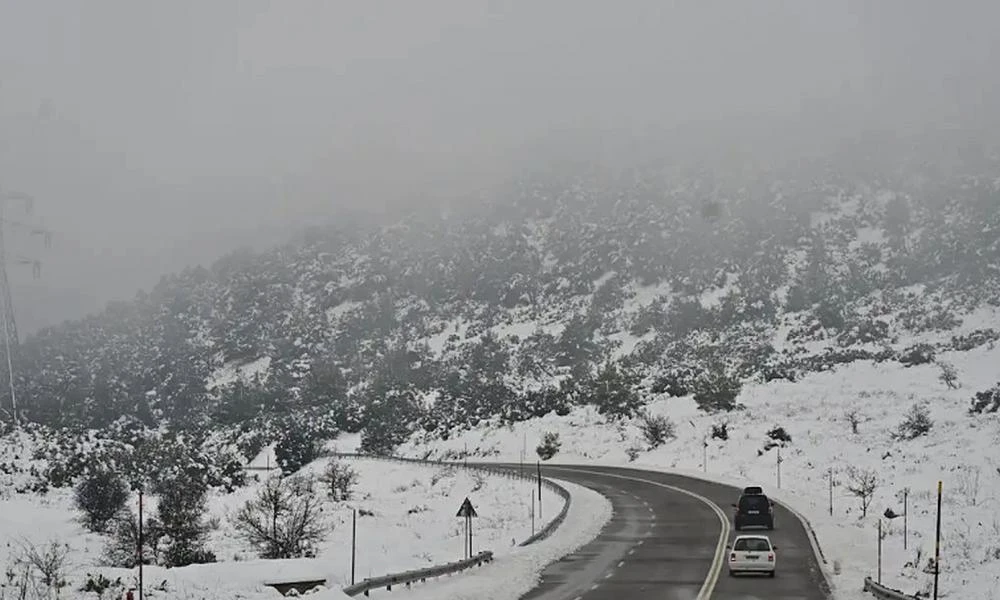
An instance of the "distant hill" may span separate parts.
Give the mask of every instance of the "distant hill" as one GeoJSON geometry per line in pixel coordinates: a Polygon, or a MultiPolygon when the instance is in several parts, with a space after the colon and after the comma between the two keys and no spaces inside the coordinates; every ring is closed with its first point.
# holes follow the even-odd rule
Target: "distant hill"
{"type": "Polygon", "coordinates": [[[92,317],[40,331],[20,347],[18,390],[22,416],[36,425],[71,432],[166,428],[201,435],[236,436],[249,456],[289,427],[306,428],[321,437],[334,430],[364,431],[368,450],[389,451],[416,431],[441,436],[487,421],[510,422],[593,403],[608,415],[632,415],[652,394],[694,394],[705,410],[726,410],[746,379],[789,379],[853,360],[929,361],[940,348],[969,348],[996,340],[999,334],[966,318],[984,305],[1000,303],[1000,161],[982,152],[947,164],[881,158],[868,163],[849,153],[751,173],[657,166],[611,173],[586,165],[536,172],[448,214],[419,214],[388,226],[355,220],[305,234],[293,243],[260,253],[234,252],[212,265],[166,276],[153,289],[92,317]],[[903,347],[899,337],[927,342],[903,347]]]}

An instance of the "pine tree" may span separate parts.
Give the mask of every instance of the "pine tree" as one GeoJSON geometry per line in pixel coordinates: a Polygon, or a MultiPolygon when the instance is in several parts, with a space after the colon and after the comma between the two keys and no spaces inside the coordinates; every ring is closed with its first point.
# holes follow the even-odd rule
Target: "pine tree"
{"type": "Polygon", "coordinates": [[[86,526],[92,531],[101,532],[105,531],[108,525],[125,506],[128,500],[129,492],[126,484],[122,478],[110,470],[101,469],[88,474],[77,486],[75,492],[75,501],[77,506],[84,514],[86,526]]]}
{"type": "Polygon", "coordinates": [[[160,496],[157,510],[159,532],[163,546],[161,560],[164,566],[177,567],[200,563],[215,562],[215,557],[205,546],[208,529],[203,520],[206,509],[206,488],[198,479],[183,474],[164,486],[160,496]]]}

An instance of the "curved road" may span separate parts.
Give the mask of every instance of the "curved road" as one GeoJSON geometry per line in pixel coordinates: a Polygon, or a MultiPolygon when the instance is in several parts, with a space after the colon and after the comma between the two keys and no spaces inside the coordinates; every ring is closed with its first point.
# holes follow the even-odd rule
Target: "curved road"
{"type": "Polygon", "coordinates": [[[580,465],[544,465],[543,477],[569,481],[596,490],[611,501],[614,515],[595,540],[550,565],[543,571],[540,585],[526,595],[521,600],[709,600],[827,600],[830,595],[806,531],[797,518],[782,506],[775,505],[775,530],[766,533],[779,548],[776,578],[755,576],[729,577],[726,563],[725,547],[737,533],[731,529],[731,505],[739,495],[737,488],[681,476],[629,468],[580,465]]]}

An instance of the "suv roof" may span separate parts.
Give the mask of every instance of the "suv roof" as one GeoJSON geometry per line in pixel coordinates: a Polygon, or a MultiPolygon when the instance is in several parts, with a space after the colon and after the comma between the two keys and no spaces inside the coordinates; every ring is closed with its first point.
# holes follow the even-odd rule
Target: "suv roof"
{"type": "Polygon", "coordinates": [[[748,486],[743,489],[743,495],[763,495],[763,491],[762,487],[758,486],[748,486]]]}
{"type": "Polygon", "coordinates": [[[759,509],[760,507],[769,506],[770,504],[769,498],[763,494],[744,494],[746,495],[741,495],[738,501],[738,506],[740,510],[744,510],[759,509]]]}

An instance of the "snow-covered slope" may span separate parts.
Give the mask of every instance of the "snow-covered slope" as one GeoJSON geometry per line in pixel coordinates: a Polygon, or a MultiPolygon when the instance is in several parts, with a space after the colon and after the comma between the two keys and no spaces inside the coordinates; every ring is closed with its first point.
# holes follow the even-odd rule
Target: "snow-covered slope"
{"type": "Polygon", "coordinates": [[[774,491],[778,484],[778,446],[765,451],[771,430],[782,426],[792,439],[781,447],[781,489],[775,493],[808,516],[837,572],[834,581],[842,598],[852,598],[865,575],[876,575],[877,523],[887,508],[903,514],[902,490],[907,489],[909,506],[907,550],[903,549],[902,519],[885,520],[883,582],[911,592],[925,591],[929,584],[928,559],[933,556],[937,481],[943,481],[944,501],[941,586],[950,596],[973,600],[992,600],[1000,580],[1000,465],[995,449],[1000,442],[1000,415],[968,415],[970,392],[990,386],[997,380],[1000,348],[983,346],[968,352],[947,353],[939,357],[955,365],[961,387],[952,390],[939,380],[940,370],[934,363],[908,368],[896,363],[857,362],[826,372],[809,375],[794,383],[783,381],[746,386],[738,399],[744,408],[728,414],[706,415],[688,398],[660,398],[649,405],[650,413],[668,416],[675,425],[676,437],[649,451],[639,419],[612,424],[589,408],[578,409],[565,416],[552,415],[502,428],[481,429],[443,441],[411,442],[402,452],[461,455],[465,450],[495,460],[520,460],[526,441],[531,460],[544,432],[558,432],[562,446],[552,462],[590,461],[684,471],[741,485],[758,483],[774,491]],[[896,438],[898,427],[914,404],[926,403],[932,425],[926,434],[910,440],[896,438]],[[867,516],[862,516],[862,500],[849,491],[855,482],[852,470],[875,473],[878,481],[867,516]],[[727,423],[729,440],[711,438],[712,426],[727,423]],[[702,439],[708,438],[707,466],[703,465],[702,439]],[[830,472],[833,476],[833,511],[830,516],[830,472]],[[631,461],[629,448],[643,448],[631,461]],[[857,433],[852,432],[851,420],[857,418],[857,433]]]}
{"type": "MultiPolygon", "coordinates": [[[[335,588],[350,583],[351,509],[358,509],[356,577],[361,578],[462,559],[464,539],[461,520],[454,516],[465,497],[469,497],[480,514],[475,524],[475,550],[490,549],[502,560],[532,533],[531,499],[537,488],[529,481],[481,475],[458,468],[437,468],[366,459],[352,459],[345,461],[360,474],[352,500],[324,504],[324,519],[333,528],[312,559],[260,560],[242,543],[229,518],[260,486],[254,483],[231,494],[213,494],[209,502],[207,520],[212,526],[207,546],[218,556],[218,563],[171,569],[146,566],[144,576],[150,591],[148,596],[165,600],[190,600],[207,597],[275,598],[280,596],[266,583],[326,578],[335,588]]],[[[61,591],[61,598],[97,598],[80,590],[88,578],[103,575],[112,581],[135,585],[137,570],[102,567],[106,537],[85,531],[78,519],[70,490],[54,490],[42,495],[12,494],[0,499],[0,564],[15,571],[24,546],[45,547],[51,541],[67,545],[69,552],[64,571],[67,587],[61,591]]],[[[542,493],[545,506],[556,512],[564,500],[546,488],[542,493]]],[[[600,499],[594,510],[576,518],[602,524],[600,499]]],[[[322,460],[305,467],[301,475],[321,470],[322,460]]],[[[155,511],[155,496],[143,503],[149,512],[155,511]]]]}

